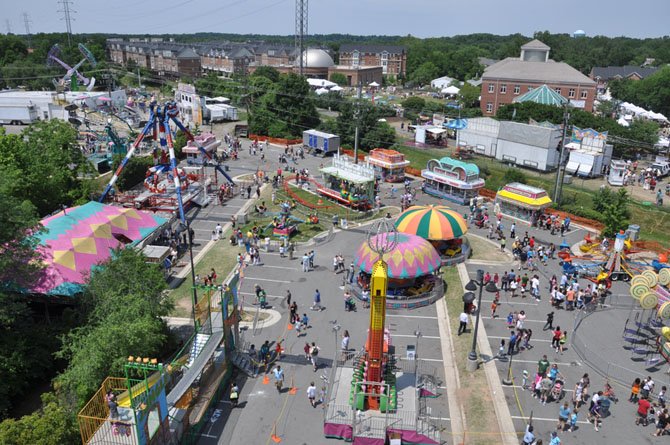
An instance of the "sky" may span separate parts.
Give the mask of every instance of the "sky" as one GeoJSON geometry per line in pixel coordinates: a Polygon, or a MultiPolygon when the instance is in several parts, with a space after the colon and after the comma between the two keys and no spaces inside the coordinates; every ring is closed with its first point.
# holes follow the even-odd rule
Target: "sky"
{"type": "MultiPolygon", "coordinates": [[[[644,37],[658,37],[670,34],[670,0],[636,0],[633,5],[627,0],[472,0],[457,2],[447,0],[311,0],[309,4],[309,34],[408,35],[424,38],[476,33],[508,34],[519,33],[530,37],[535,31],[549,31],[553,33],[571,33],[581,28],[589,35],[644,37]]],[[[93,33],[146,34],[210,32],[292,35],[295,30],[295,0],[71,0],[72,33],[93,33]]],[[[25,34],[24,12],[29,15],[31,32],[64,32],[66,27],[59,11],[64,8],[58,0],[3,1],[0,31],[7,32],[8,25],[13,33],[25,34]]]]}

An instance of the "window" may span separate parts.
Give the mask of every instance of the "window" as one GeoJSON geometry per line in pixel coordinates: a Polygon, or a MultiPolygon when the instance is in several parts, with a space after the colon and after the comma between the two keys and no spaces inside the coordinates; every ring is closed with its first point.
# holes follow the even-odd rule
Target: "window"
{"type": "Polygon", "coordinates": [[[581,93],[581,99],[587,99],[588,95],[588,92],[586,90],[582,90],[581,93]]]}
{"type": "Polygon", "coordinates": [[[568,93],[568,97],[570,98],[574,98],[575,96],[575,90],[574,88],[570,88],[568,93]]]}
{"type": "Polygon", "coordinates": [[[353,59],[352,64],[354,66],[358,66],[359,64],[359,53],[356,49],[356,51],[354,51],[352,55],[353,59]]]}
{"type": "Polygon", "coordinates": [[[507,85],[505,84],[501,84],[500,89],[500,93],[502,94],[506,94],[507,89],[507,85]]]}
{"type": "Polygon", "coordinates": [[[493,84],[489,84],[488,87],[488,92],[490,93],[494,93],[495,89],[495,85],[493,84]]]}
{"type": "Polygon", "coordinates": [[[557,88],[559,87],[555,88],[555,92],[559,94],[561,94],[561,88],[557,88]]]}
{"type": "Polygon", "coordinates": [[[519,85],[515,85],[514,88],[514,94],[516,95],[520,93],[520,87],[519,85]]]}
{"type": "Polygon", "coordinates": [[[486,112],[488,113],[492,113],[493,111],[493,103],[491,102],[487,102],[486,107],[486,112]]]}
{"type": "Polygon", "coordinates": [[[529,92],[533,90],[533,87],[529,86],[528,85],[527,90],[529,92]]]}

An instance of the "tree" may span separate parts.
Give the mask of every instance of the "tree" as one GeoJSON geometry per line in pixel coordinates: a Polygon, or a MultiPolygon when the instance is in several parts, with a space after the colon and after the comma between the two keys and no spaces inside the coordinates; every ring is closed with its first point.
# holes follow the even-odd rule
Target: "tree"
{"type": "Polygon", "coordinates": [[[603,236],[612,237],[618,233],[628,225],[628,221],[630,217],[630,212],[628,208],[629,196],[626,190],[623,187],[613,194],[612,201],[604,204],[602,213],[605,226],[603,230],[603,236]]]}
{"type": "Polygon", "coordinates": [[[367,130],[360,142],[360,146],[362,150],[368,151],[374,148],[388,148],[395,144],[396,134],[393,128],[385,122],[378,122],[373,126],[367,130]]]}
{"type": "Polygon", "coordinates": [[[128,355],[135,355],[140,352],[146,356],[158,357],[167,339],[167,329],[161,317],[168,315],[173,305],[164,295],[165,281],[158,265],[146,263],[146,258],[140,253],[132,249],[124,249],[117,252],[114,258],[92,272],[85,291],[81,298],[81,309],[82,327],[74,329],[63,338],[63,346],[56,356],[68,360],[69,367],[55,379],[54,386],[60,396],[75,401],[78,408],[94,393],[107,375],[121,375],[128,355]]]}
{"type": "Polygon", "coordinates": [[[368,150],[378,147],[389,147],[395,143],[395,132],[389,125],[384,122],[378,122],[381,117],[379,108],[367,103],[360,104],[359,118],[356,118],[356,105],[350,102],[343,102],[340,108],[340,113],[337,118],[334,126],[338,135],[340,135],[342,145],[353,147],[354,145],[356,123],[358,123],[359,133],[359,147],[363,150],[368,150]]]}
{"type": "Polygon", "coordinates": [[[280,77],[280,73],[275,68],[268,66],[259,66],[254,72],[251,77],[264,77],[268,79],[273,83],[277,83],[280,77]]]}
{"type": "Polygon", "coordinates": [[[21,201],[29,201],[35,206],[40,215],[47,215],[64,205],[68,205],[88,199],[88,191],[80,177],[92,171],[92,166],[84,157],[76,142],[77,132],[66,122],[56,119],[46,122],[38,122],[26,128],[20,136],[0,134],[0,166],[6,166],[14,175],[14,180],[10,185],[10,193],[21,201]]]}
{"type": "Polygon", "coordinates": [[[411,96],[401,102],[404,109],[418,113],[422,111],[426,106],[426,101],[424,98],[417,96],[411,96]]]}
{"type": "Polygon", "coordinates": [[[428,61],[421,64],[410,76],[410,80],[413,84],[421,86],[425,85],[430,84],[431,80],[436,78],[439,74],[439,68],[432,62],[428,61]]]}
{"type": "Polygon", "coordinates": [[[304,77],[291,73],[287,75],[281,75],[278,82],[274,84],[272,88],[264,92],[262,96],[250,106],[249,128],[251,133],[276,137],[299,137],[305,129],[314,128],[319,124],[320,120],[310,93],[309,85],[304,77]]]}
{"type": "Polygon", "coordinates": [[[338,72],[334,73],[330,76],[330,81],[334,82],[340,86],[348,86],[348,81],[347,77],[343,74],[338,72]]]}
{"type": "Polygon", "coordinates": [[[45,445],[75,444],[81,441],[76,415],[76,411],[62,402],[52,392],[42,395],[42,407],[37,411],[27,416],[22,417],[18,420],[8,419],[0,423],[0,443],[7,445],[22,445],[26,444],[45,445]]]}
{"type": "Polygon", "coordinates": [[[465,83],[460,87],[459,95],[459,101],[462,107],[467,108],[473,108],[478,107],[479,100],[480,94],[480,88],[474,86],[467,82],[463,82],[465,83]]]}

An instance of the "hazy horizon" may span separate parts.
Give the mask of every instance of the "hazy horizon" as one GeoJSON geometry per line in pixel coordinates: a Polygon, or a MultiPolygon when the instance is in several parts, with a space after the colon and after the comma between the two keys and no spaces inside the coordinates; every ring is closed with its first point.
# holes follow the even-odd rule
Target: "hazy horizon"
{"type": "MultiPolygon", "coordinates": [[[[670,2],[663,0],[639,0],[632,9],[627,1],[613,0],[604,6],[602,2],[593,0],[563,0],[559,9],[528,0],[501,0],[495,3],[484,0],[471,0],[467,6],[438,2],[434,0],[416,0],[410,4],[396,0],[369,0],[364,2],[349,0],[313,2],[309,3],[309,34],[347,34],[361,36],[411,36],[424,38],[486,33],[499,35],[520,34],[531,37],[537,31],[548,31],[555,34],[570,34],[579,29],[584,30],[588,36],[601,35],[611,37],[656,38],[669,35],[670,2]]],[[[238,34],[258,34],[272,36],[289,36],[294,34],[295,0],[233,0],[222,3],[216,0],[146,0],[141,3],[129,0],[117,0],[112,8],[102,3],[73,0],[70,4],[72,33],[139,34],[193,34],[199,32],[238,34]]],[[[26,34],[23,12],[29,15],[31,33],[65,32],[66,27],[59,10],[64,6],[56,0],[28,0],[4,5],[3,32],[8,32],[7,24],[14,34],[26,34]]]]}

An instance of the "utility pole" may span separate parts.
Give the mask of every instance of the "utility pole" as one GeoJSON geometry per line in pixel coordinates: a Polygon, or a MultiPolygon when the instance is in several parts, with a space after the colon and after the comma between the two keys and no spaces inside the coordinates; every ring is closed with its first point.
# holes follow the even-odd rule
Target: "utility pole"
{"type": "Polygon", "coordinates": [[[138,89],[141,89],[141,82],[140,69],[141,68],[137,67],[138,84],[138,89]]]}
{"type": "Polygon", "coordinates": [[[354,153],[354,163],[358,165],[358,157],[359,135],[359,130],[360,108],[360,103],[362,91],[362,83],[359,76],[357,96],[356,105],[356,110],[354,111],[355,123],[355,130],[354,153]]]}
{"type": "Polygon", "coordinates": [[[31,38],[30,25],[31,21],[27,12],[23,12],[22,16],[24,21],[25,29],[28,41],[28,48],[32,47],[31,38]]]}
{"type": "Polygon", "coordinates": [[[562,137],[557,171],[556,178],[556,182],[554,192],[554,202],[556,205],[560,205],[561,195],[563,182],[564,168],[564,164],[563,160],[566,141],[568,126],[570,115],[567,104],[564,109],[563,124],[563,133],[562,137]]]}
{"type": "Polygon", "coordinates": [[[72,0],[58,0],[58,3],[62,5],[62,9],[58,10],[58,12],[61,12],[64,16],[60,19],[65,21],[68,41],[68,46],[71,46],[71,36],[72,34],[71,21],[75,19],[71,19],[71,13],[77,12],[73,10],[69,7],[73,4],[72,0]]]}

